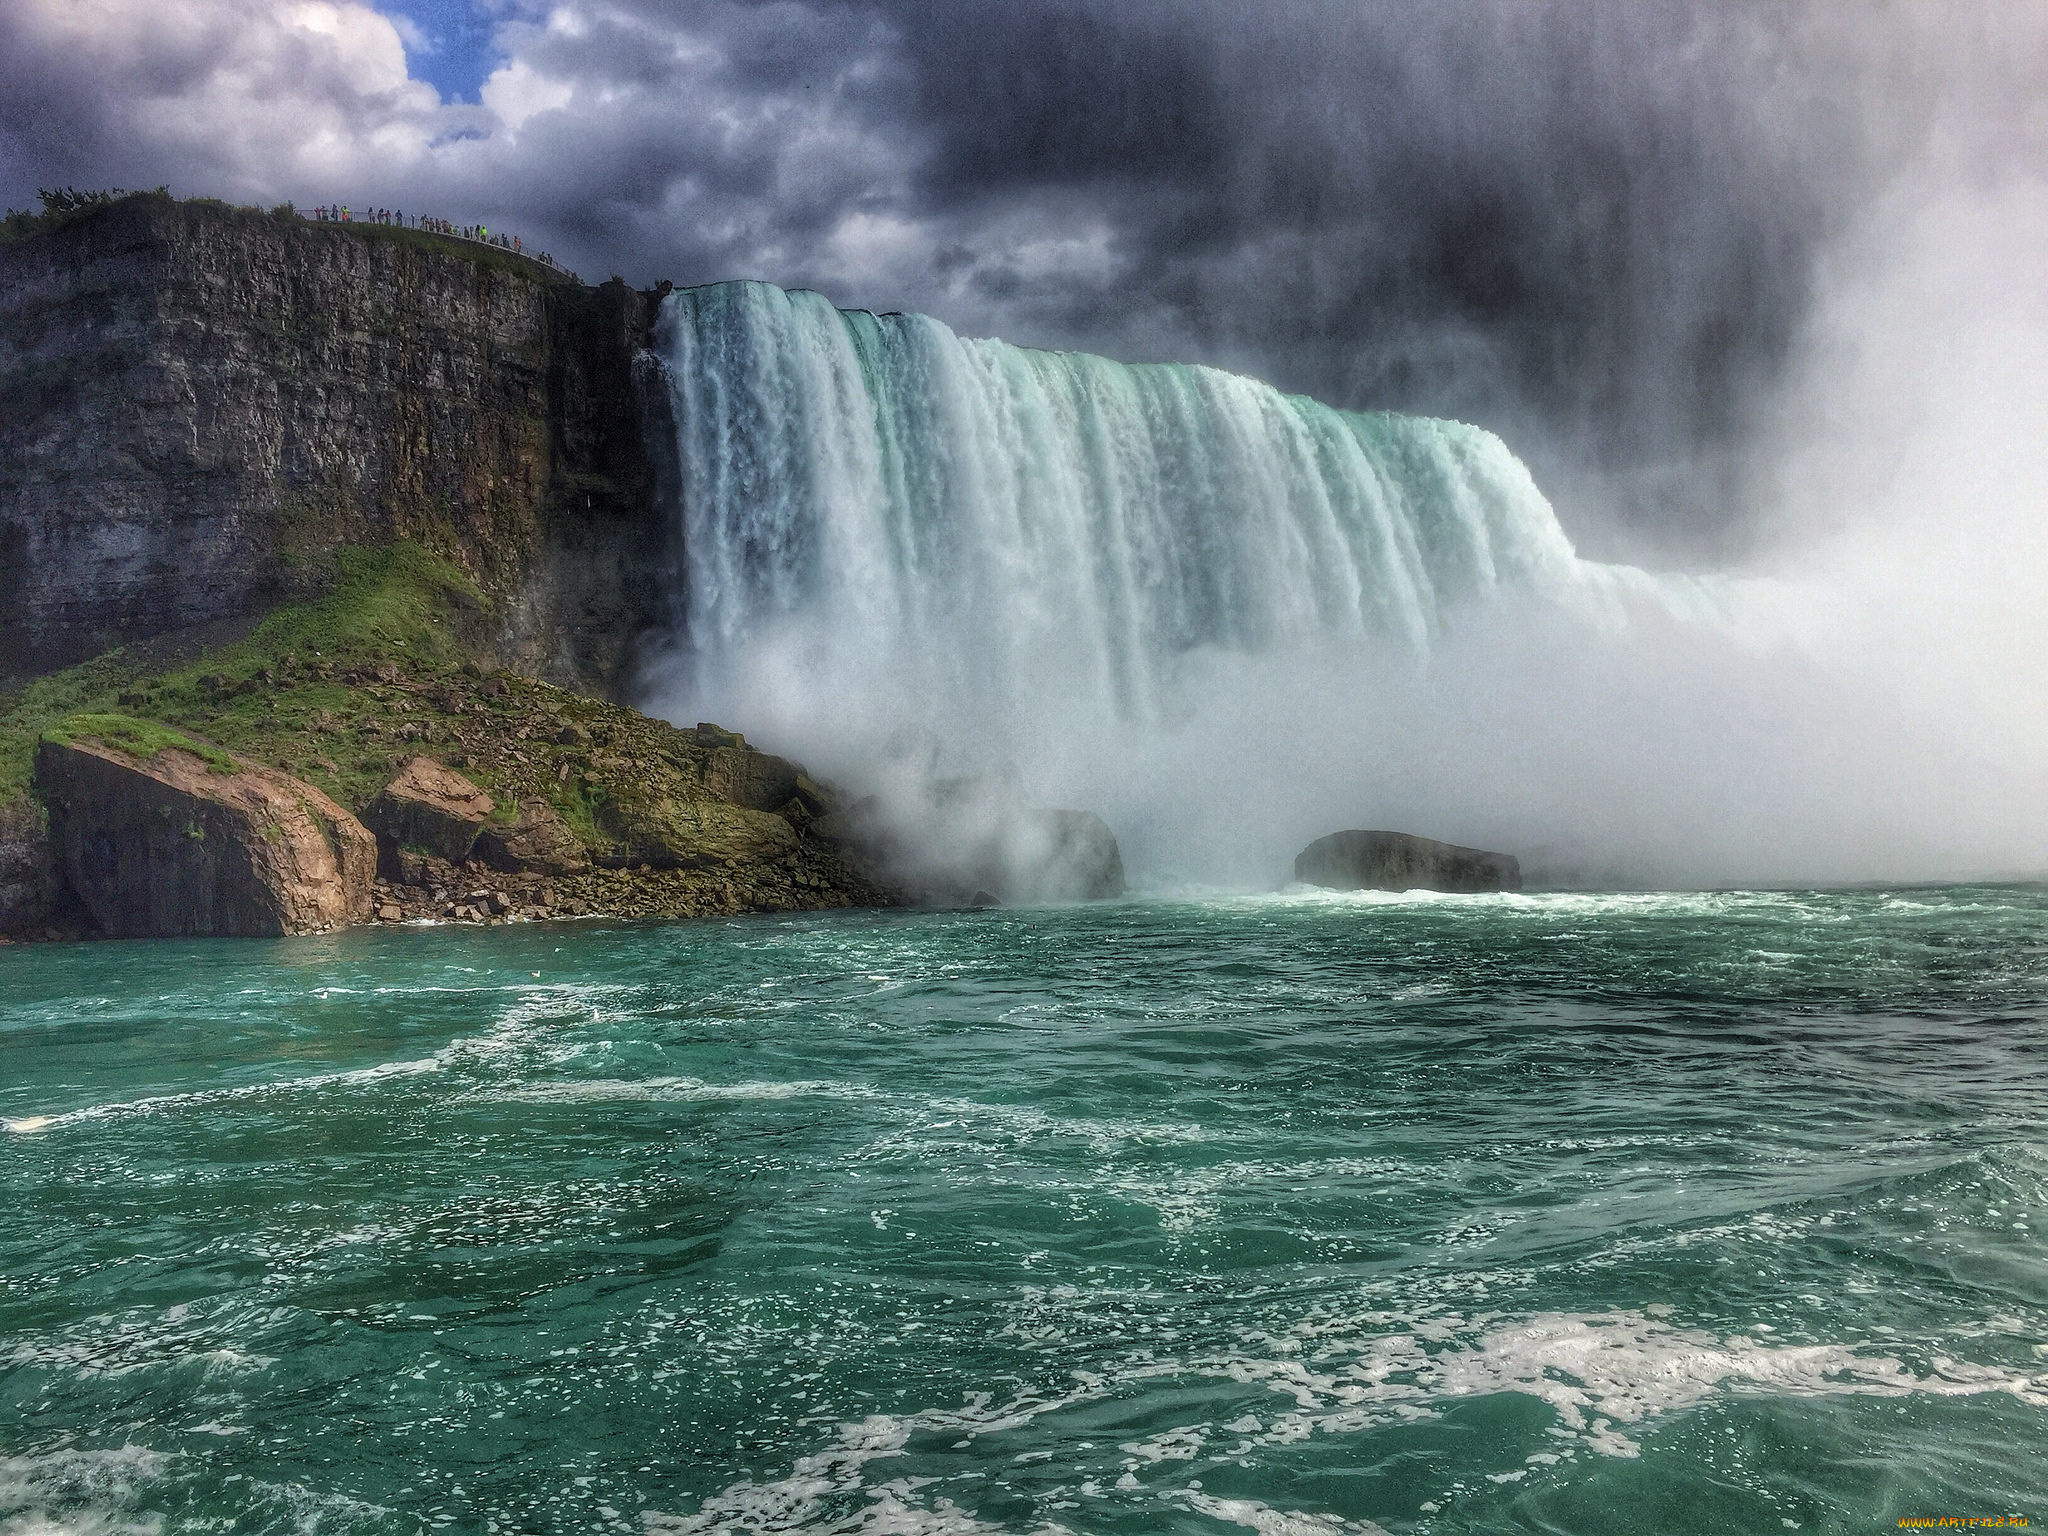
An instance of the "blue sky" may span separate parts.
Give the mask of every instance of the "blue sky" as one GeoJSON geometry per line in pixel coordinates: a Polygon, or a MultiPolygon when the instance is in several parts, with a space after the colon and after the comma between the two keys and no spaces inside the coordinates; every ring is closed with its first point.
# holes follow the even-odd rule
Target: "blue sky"
{"type": "Polygon", "coordinates": [[[408,69],[413,78],[430,82],[447,101],[476,101],[479,87],[498,61],[494,45],[495,17],[475,0],[375,0],[375,8],[398,23],[406,42],[408,69]]]}

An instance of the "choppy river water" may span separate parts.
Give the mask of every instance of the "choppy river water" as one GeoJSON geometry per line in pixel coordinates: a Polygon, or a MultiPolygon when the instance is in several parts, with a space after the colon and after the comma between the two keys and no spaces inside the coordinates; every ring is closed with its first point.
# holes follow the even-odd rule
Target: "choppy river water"
{"type": "Polygon", "coordinates": [[[0,952],[0,1532],[1126,1532],[1865,1531],[1917,1516],[2048,1514],[2048,891],[1995,887],[1832,893],[1404,898],[1292,894],[951,914],[846,914],[675,925],[376,930],[303,941],[56,945],[0,952]]]}

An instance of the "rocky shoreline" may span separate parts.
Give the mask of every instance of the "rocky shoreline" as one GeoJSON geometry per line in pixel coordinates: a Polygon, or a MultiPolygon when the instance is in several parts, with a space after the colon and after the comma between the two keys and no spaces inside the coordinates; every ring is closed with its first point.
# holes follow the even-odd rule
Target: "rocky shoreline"
{"type": "Polygon", "coordinates": [[[127,933],[295,932],[356,922],[591,916],[649,919],[900,904],[907,893],[815,825],[841,808],[839,791],[716,724],[687,729],[499,667],[490,649],[492,607],[455,568],[413,548],[363,552],[351,578],[319,602],[276,610],[243,640],[165,670],[141,650],[116,652],[0,698],[0,934],[19,940],[127,933]],[[298,872],[348,864],[338,845],[356,840],[371,850],[354,891],[335,902],[286,890],[298,872]]]}

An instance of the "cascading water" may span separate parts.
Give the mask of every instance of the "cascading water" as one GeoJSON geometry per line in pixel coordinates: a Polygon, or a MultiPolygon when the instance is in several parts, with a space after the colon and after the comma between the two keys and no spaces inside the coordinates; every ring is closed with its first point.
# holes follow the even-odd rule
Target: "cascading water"
{"type": "Polygon", "coordinates": [[[1125,826],[1151,812],[1103,781],[1172,732],[1299,734],[1333,694],[1361,716],[1358,681],[1417,674],[1460,615],[1529,605],[1606,624],[1634,591],[1670,606],[1687,600],[1683,585],[1580,559],[1522,463],[1490,432],[1450,421],[1346,412],[1208,367],[1132,364],[959,337],[930,317],[837,310],[820,294],[739,281],[673,292],[656,333],[679,430],[687,628],[661,704],[679,716],[728,719],[813,757],[921,729],[954,747],[957,769],[1019,763],[1036,790],[1123,814],[1125,826]],[[1256,722],[1218,715],[1219,697],[1253,709],[1333,668],[1347,680],[1256,722]],[[1061,743],[1063,773],[1038,773],[1052,742],[1061,743]]]}
{"type": "Polygon", "coordinates": [[[1205,366],[1137,365],[959,337],[930,317],[837,310],[820,294],[740,281],[678,291],[666,300],[660,332],[679,424],[687,553],[689,641],[713,691],[756,647],[798,629],[866,666],[930,674],[938,686],[1017,693],[1054,668],[1063,692],[1091,697],[1106,713],[1146,716],[1166,707],[1181,658],[1209,647],[1254,654],[1341,642],[1421,651],[1453,605],[1513,587],[1571,602],[1597,601],[1619,572],[1580,561],[1524,466],[1488,431],[1449,421],[1343,411],[1205,366]]]}

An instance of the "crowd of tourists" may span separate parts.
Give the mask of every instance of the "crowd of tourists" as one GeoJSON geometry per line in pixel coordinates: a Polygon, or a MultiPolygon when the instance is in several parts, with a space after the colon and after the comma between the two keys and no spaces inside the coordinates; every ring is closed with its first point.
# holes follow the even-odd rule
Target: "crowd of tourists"
{"type": "Polygon", "coordinates": [[[362,223],[416,229],[456,239],[470,240],[527,257],[549,267],[563,270],[547,252],[527,249],[519,236],[490,232],[485,225],[458,225],[446,220],[428,216],[407,217],[402,210],[378,208],[355,210],[346,205],[323,205],[310,210],[315,222],[362,223]]]}

